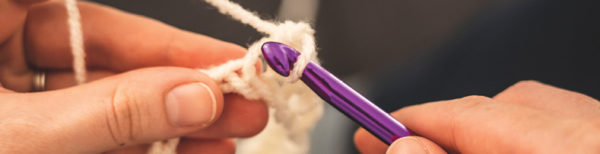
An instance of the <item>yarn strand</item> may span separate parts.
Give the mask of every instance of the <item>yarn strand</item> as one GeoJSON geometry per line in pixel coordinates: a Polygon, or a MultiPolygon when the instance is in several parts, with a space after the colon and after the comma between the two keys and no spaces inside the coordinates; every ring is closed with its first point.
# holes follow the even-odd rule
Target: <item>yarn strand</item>
{"type": "MultiPolygon", "coordinates": [[[[248,51],[245,56],[208,69],[198,70],[205,73],[219,84],[223,93],[236,93],[252,100],[261,100],[269,106],[269,120],[265,129],[257,135],[248,139],[237,139],[237,154],[278,154],[282,153],[293,154],[300,154],[307,153],[309,148],[309,133],[316,124],[323,112],[322,100],[305,85],[297,81],[300,77],[307,64],[311,61],[318,63],[315,44],[314,31],[309,24],[302,22],[295,22],[287,21],[280,23],[264,20],[255,14],[246,10],[238,4],[227,0],[204,0],[215,7],[223,14],[228,15],[238,21],[254,28],[266,36],[248,46],[248,51]],[[271,69],[257,74],[255,65],[260,59],[262,43],[273,41],[284,43],[296,49],[301,53],[289,77],[282,77],[271,69]]],[[[73,70],[78,84],[84,83],[86,79],[84,40],[81,25],[81,19],[76,0],[66,0],[65,4],[67,9],[70,45],[73,58],[73,70]]],[[[175,154],[180,138],[174,138],[163,141],[154,142],[148,152],[150,154],[175,154]]]]}
{"type": "Polygon", "coordinates": [[[246,10],[238,4],[235,3],[227,0],[206,0],[206,2],[212,5],[218,9],[222,14],[226,14],[241,22],[242,23],[249,25],[253,27],[258,31],[267,34],[271,34],[273,29],[275,29],[276,25],[261,19],[253,13],[249,11],[246,10]]]}
{"type": "Polygon", "coordinates": [[[65,3],[67,9],[68,21],[69,32],[70,46],[73,57],[73,69],[77,83],[80,84],[85,83],[86,79],[85,53],[84,51],[83,36],[81,25],[79,9],[78,9],[76,0],[66,0],[65,3]]]}

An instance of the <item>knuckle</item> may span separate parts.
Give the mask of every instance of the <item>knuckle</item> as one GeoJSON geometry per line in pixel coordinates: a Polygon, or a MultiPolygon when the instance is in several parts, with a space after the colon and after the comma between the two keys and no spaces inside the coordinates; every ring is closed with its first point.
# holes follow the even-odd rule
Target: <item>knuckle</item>
{"type": "Polygon", "coordinates": [[[177,44],[181,44],[176,42],[179,40],[176,40],[175,32],[173,31],[169,31],[167,35],[168,39],[166,39],[164,46],[161,51],[163,52],[159,52],[165,59],[168,63],[177,63],[179,59],[175,58],[179,56],[177,55],[182,55],[181,51],[182,52],[187,51],[180,48],[182,47],[177,44]]]}
{"type": "Polygon", "coordinates": [[[473,103],[477,104],[479,103],[488,102],[492,101],[492,99],[488,97],[484,96],[476,95],[469,95],[471,96],[467,96],[459,99],[461,101],[467,103],[473,103]]]}
{"type": "Polygon", "coordinates": [[[106,118],[107,120],[106,124],[115,142],[119,145],[127,145],[137,141],[143,132],[143,128],[142,125],[143,123],[140,112],[146,110],[137,94],[133,89],[127,87],[135,87],[128,84],[122,84],[116,87],[110,101],[107,106],[106,118]]]}
{"type": "Polygon", "coordinates": [[[524,81],[520,81],[516,83],[510,87],[508,88],[511,89],[528,89],[532,87],[538,87],[543,85],[543,84],[537,81],[533,80],[522,80],[524,81]]]}
{"type": "Polygon", "coordinates": [[[455,111],[457,112],[456,117],[460,119],[470,117],[467,113],[481,110],[488,111],[494,110],[493,103],[493,99],[489,98],[490,97],[475,95],[470,95],[472,96],[468,96],[458,99],[459,103],[460,101],[459,111],[455,111]]]}
{"type": "Polygon", "coordinates": [[[514,84],[516,86],[528,86],[539,85],[543,84],[541,82],[534,80],[523,80],[521,81],[520,81],[514,84]]]}
{"type": "Polygon", "coordinates": [[[520,101],[514,101],[514,99],[520,98],[516,96],[521,96],[538,92],[543,89],[547,88],[548,86],[540,82],[533,80],[523,80],[525,81],[520,81],[512,85],[501,92],[495,96],[493,97],[500,100],[501,100],[519,103],[520,101]]]}
{"type": "MultiPolygon", "coordinates": [[[[488,97],[476,95],[470,95],[472,96],[468,96],[458,99],[458,100],[462,106],[459,106],[455,112],[456,112],[452,118],[451,116],[451,120],[453,124],[453,128],[463,126],[463,121],[466,119],[470,119],[473,113],[479,110],[489,111],[493,109],[490,105],[491,105],[492,99],[488,97]]],[[[458,130],[462,130],[462,128],[460,129],[454,129],[453,133],[454,132],[458,130]]]]}

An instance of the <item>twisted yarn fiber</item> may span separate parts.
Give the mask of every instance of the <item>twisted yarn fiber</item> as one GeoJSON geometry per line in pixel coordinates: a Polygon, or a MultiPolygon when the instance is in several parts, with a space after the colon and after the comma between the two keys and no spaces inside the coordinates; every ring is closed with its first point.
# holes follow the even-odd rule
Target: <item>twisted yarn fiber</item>
{"type": "Polygon", "coordinates": [[[76,3],[76,0],[66,0],[65,3],[67,10],[69,31],[69,35],[71,51],[73,56],[73,68],[76,80],[79,85],[85,82],[86,78],[85,55],[83,44],[83,36],[81,27],[80,16],[79,10],[76,3]]]}
{"type": "MultiPolygon", "coordinates": [[[[302,83],[297,82],[309,61],[317,62],[314,36],[314,31],[309,24],[302,22],[283,21],[281,24],[263,20],[255,14],[246,10],[239,5],[228,0],[204,0],[214,6],[223,14],[229,15],[236,20],[252,27],[266,36],[250,45],[246,54],[243,58],[229,61],[221,65],[204,70],[198,70],[207,74],[220,85],[221,90],[226,93],[239,93],[248,99],[263,100],[270,108],[270,117],[266,128],[257,136],[247,139],[239,139],[237,143],[237,153],[244,154],[278,154],[282,153],[291,154],[307,153],[309,148],[309,133],[322,115],[323,108],[321,99],[302,83]],[[298,50],[301,54],[288,78],[284,78],[270,69],[257,75],[255,65],[260,59],[262,44],[269,41],[274,41],[286,44],[298,50]]],[[[78,82],[82,84],[85,80],[85,66],[82,35],[78,9],[75,0],[65,0],[68,10],[71,47],[74,58],[74,71],[78,82]]],[[[175,153],[179,138],[154,143],[148,152],[154,154],[170,154],[175,153]]]]}

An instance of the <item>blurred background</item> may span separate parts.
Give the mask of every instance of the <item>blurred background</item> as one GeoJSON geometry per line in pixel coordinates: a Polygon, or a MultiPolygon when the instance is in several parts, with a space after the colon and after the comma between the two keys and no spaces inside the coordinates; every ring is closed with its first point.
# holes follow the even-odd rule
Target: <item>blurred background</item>
{"type": "MultiPolygon", "coordinates": [[[[450,99],[473,95],[493,96],[519,80],[536,80],[563,88],[584,93],[596,99],[600,98],[600,12],[594,7],[599,6],[600,1],[588,0],[435,0],[273,0],[233,0],[265,18],[275,20],[300,20],[310,22],[315,28],[320,58],[324,66],[381,107],[390,112],[404,106],[439,100],[450,99]]],[[[225,16],[201,0],[96,0],[98,2],[130,12],[150,17],[180,28],[246,46],[262,36],[256,31],[225,16]]],[[[357,153],[352,143],[352,136],[357,126],[328,105],[326,112],[314,132],[311,153],[345,154],[357,153]]]]}

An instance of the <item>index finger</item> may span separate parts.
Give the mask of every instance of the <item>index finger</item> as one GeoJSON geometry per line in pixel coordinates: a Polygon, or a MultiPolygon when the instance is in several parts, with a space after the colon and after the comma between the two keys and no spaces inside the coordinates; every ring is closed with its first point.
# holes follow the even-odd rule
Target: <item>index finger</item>
{"type": "MultiPolygon", "coordinates": [[[[87,63],[88,67],[105,68],[116,71],[123,71],[141,67],[169,65],[174,66],[207,68],[212,65],[223,63],[229,60],[242,57],[245,53],[245,49],[237,45],[212,38],[178,29],[155,20],[140,16],[127,13],[111,8],[88,2],[79,2],[79,7],[81,12],[87,63]]],[[[66,11],[62,2],[50,2],[31,9],[27,21],[25,42],[27,47],[28,59],[32,64],[40,68],[70,68],[72,64],[72,58],[68,42],[68,30],[66,22],[66,11]]]]}
{"type": "Polygon", "coordinates": [[[577,143],[584,142],[580,140],[583,131],[576,131],[591,128],[590,124],[574,119],[568,119],[528,107],[524,107],[513,104],[499,103],[489,98],[481,96],[472,96],[459,99],[429,103],[404,108],[392,114],[415,133],[430,139],[446,148],[451,152],[470,153],[570,153],[573,147],[578,147],[577,143]]]}

